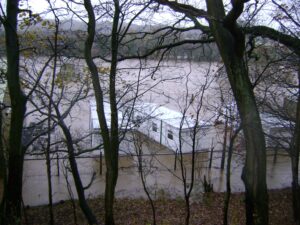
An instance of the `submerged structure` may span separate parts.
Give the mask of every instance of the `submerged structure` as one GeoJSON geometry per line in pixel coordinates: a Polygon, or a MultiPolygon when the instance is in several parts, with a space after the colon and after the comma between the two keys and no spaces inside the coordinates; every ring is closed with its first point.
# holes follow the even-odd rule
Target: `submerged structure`
{"type": "MultiPolygon", "coordinates": [[[[206,151],[212,148],[220,150],[222,146],[221,141],[223,138],[220,130],[212,123],[200,120],[196,121],[191,115],[185,115],[180,112],[172,110],[164,106],[160,106],[154,103],[146,103],[144,102],[133,106],[121,108],[118,113],[121,133],[127,131],[140,132],[156,142],[176,152],[180,151],[184,153],[195,151],[206,151]]],[[[90,101],[90,128],[93,134],[91,139],[91,145],[94,146],[101,144],[101,135],[96,108],[95,101],[90,101]]],[[[129,148],[127,152],[132,152],[134,147],[130,138],[124,138],[120,145],[121,152],[126,152],[125,148],[129,148]]],[[[104,103],[104,108],[109,127],[110,121],[110,107],[109,103],[104,103]]]]}

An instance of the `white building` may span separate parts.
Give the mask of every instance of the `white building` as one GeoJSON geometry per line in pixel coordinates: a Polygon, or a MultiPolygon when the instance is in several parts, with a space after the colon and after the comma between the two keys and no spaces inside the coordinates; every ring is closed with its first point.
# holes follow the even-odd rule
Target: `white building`
{"type": "MultiPolygon", "coordinates": [[[[130,107],[125,107],[118,112],[119,118],[120,130],[130,130],[139,131],[160,144],[174,151],[181,151],[184,153],[190,152],[194,149],[195,151],[208,150],[212,148],[216,149],[221,149],[221,141],[223,137],[215,126],[211,123],[203,121],[198,121],[198,125],[195,129],[195,120],[190,116],[185,116],[181,113],[153,103],[144,103],[135,105],[133,110],[130,110],[130,107]],[[193,137],[194,130],[196,130],[196,135],[193,137]],[[129,116],[128,112],[132,112],[129,116]],[[130,124],[126,122],[131,121],[130,124]]],[[[93,133],[92,138],[91,145],[94,146],[101,144],[100,128],[97,114],[95,101],[90,101],[90,127],[93,133]]],[[[130,153],[134,152],[134,145],[132,142],[132,138],[128,137],[121,142],[120,147],[121,152],[125,152],[130,153]]],[[[110,124],[110,107],[109,103],[104,103],[104,107],[108,125],[110,124]]]]}
{"type": "Polygon", "coordinates": [[[283,149],[281,148],[289,149],[291,144],[292,138],[293,127],[295,126],[294,122],[286,120],[281,119],[269,113],[263,113],[259,116],[261,117],[262,125],[265,134],[266,144],[267,148],[271,148],[269,149],[276,148],[283,149]]]}
{"type": "MultiPolygon", "coordinates": [[[[91,147],[94,148],[98,146],[100,147],[96,148],[102,151],[103,151],[102,140],[101,131],[97,112],[96,103],[93,99],[90,102],[90,119],[89,117],[90,125],[89,124],[91,133],[92,131],[91,140],[91,147]]],[[[119,148],[120,154],[128,154],[133,153],[134,149],[134,144],[129,141],[133,139],[129,137],[125,137],[123,141],[121,141],[119,148]]],[[[118,111],[119,122],[118,120],[118,122],[120,130],[120,137],[123,138],[122,135],[123,135],[122,131],[126,130],[129,128],[130,124],[126,123],[129,121],[123,115],[122,111],[118,111]]],[[[104,102],[104,110],[107,124],[108,128],[110,128],[111,120],[111,112],[110,105],[108,102],[104,102]]]]}
{"type": "Polygon", "coordinates": [[[212,147],[216,148],[221,148],[218,130],[212,123],[200,120],[198,121],[198,125],[195,129],[196,120],[188,115],[185,116],[181,113],[170,109],[163,106],[159,106],[153,103],[144,103],[134,107],[133,121],[137,124],[137,130],[143,133],[152,139],[174,151],[182,151],[183,153],[190,152],[193,150],[198,151],[211,149],[212,147]],[[194,138],[194,129],[196,134],[194,138]]]}

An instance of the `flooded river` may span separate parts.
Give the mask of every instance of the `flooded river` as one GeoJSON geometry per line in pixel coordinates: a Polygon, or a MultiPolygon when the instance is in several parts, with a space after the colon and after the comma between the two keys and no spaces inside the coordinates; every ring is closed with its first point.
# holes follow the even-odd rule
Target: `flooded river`
{"type": "MultiPolygon", "coordinates": [[[[151,143],[151,150],[147,144],[143,148],[143,173],[146,178],[146,185],[154,198],[163,197],[178,197],[183,196],[183,186],[179,156],[175,161],[175,155],[173,151],[162,148],[159,144],[151,143]]],[[[191,200],[196,201],[201,200],[201,194],[203,190],[204,175],[207,181],[211,183],[215,192],[220,192],[225,191],[226,183],[226,172],[220,169],[220,160],[221,156],[220,152],[214,152],[211,164],[210,161],[211,152],[202,152],[196,154],[195,167],[195,182],[191,200]]],[[[24,164],[23,189],[23,198],[25,205],[40,205],[48,203],[48,192],[45,160],[39,159],[40,160],[27,159],[24,164]]],[[[141,181],[140,174],[138,170],[137,156],[120,156],[119,169],[119,176],[116,189],[116,197],[128,197],[133,198],[146,197],[141,181]]],[[[86,195],[89,199],[104,194],[105,182],[105,166],[103,157],[101,169],[99,155],[94,154],[93,157],[81,158],[77,159],[81,177],[84,185],[89,185],[94,172],[96,176],[91,186],[86,191],[86,195]],[[102,169],[102,175],[99,173],[102,169]]],[[[68,168],[67,160],[54,158],[52,161],[52,172],[53,198],[55,202],[72,198],[76,198],[76,192],[71,174],[68,168]]],[[[267,159],[267,181],[269,189],[281,188],[290,186],[291,182],[290,160],[286,153],[280,151],[274,161],[274,151],[269,151],[267,159]]],[[[235,153],[233,157],[231,173],[231,179],[232,191],[237,192],[244,191],[244,187],[240,178],[242,169],[243,159],[244,157],[242,153],[235,153]]],[[[191,168],[191,154],[183,154],[183,162],[187,176],[188,185],[189,185],[191,168]]]]}
{"type": "MultiPolygon", "coordinates": [[[[205,107],[201,110],[201,120],[212,122],[216,113],[219,99],[217,92],[220,84],[214,80],[214,75],[218,69],[218,64],[198,63],[185,63],[165,62],[158,70],[155,66],[156,62],[148,62],[147,66],[139,65],[139,61],[131,61],[120,65],[120,73],[121,85],[117,87],[122,97],[124,89],[129,94],[137,95],[136,90],[144,90],[139,92],[140,101],[154,103],[182,112],[187,101],[192,100],[196,102],[194,93],[199,93],[206,88],[204,97],[201,101],[205,107]],[[139,76],[140,82],[136,81],[139,76]]],[[[179,158],[170,150],[162,148],[159,144],[151,142],[143,146],[143,173],[146,178],[146,186],[154,198],[163,196],[172,197],[183,196],[183,184],[179,158]]],[[[48,203],[48,189],[45,159],[39,158],[27,157],[24,163],[23,188],[23,198],[25,205],[39,205],[48,203]]],[[[212,160],[210,152],[197,153],[195,167],[195,182],[192,197],[194,201],[200,200],[203,189],[204,176],[213,186],[214,191],[218,192],[225,191],[226,177],[225,171],[220,170],[220,153],[214,152],[212,160]]],[[[119,164],[119,176],[116,189],[116,197],[146,197],[138,169],[137,156],[121,156],[119,164]]],[[[103,158],[101,167],[99,151],[85,158],[77,158],[80,175],[84,185],[88,185],[95,174],[92,184],[85,192],[87,197],[92,198],[103,194],[105,186],[105,166],[103,158]]],[[[57,202],[76,197],[76,191],[66,158],[57,159],[55,154],[52,161],[52,171],[53,201],[57,202]]],[[[289,187],[291,183],[291,176],[290,161],[288,155],[281,152],[274,162],[274,152],[268,152],[267,163],[267,180],[269,189],[289,187]]],[[[70,113],[70,117],[66,119],[66,124],[71,124],[70,131],[74,134],[87,135],[90,131],[90,102],[88,98],[76,104],[70,113]]],[[[237,192],[244,191],[244,187],[240,178],[244,157],[242,152],[236,152],[233,157],[231,173],[232,191],[237,192]]],[[[187,175],[187,183],[189,187],[191,168],[191,154],[185,154],[183,158],[184,170],[187,175]]],[[[84,68],[85,63],[81,62],[80,66],[84,68]]],[[[186,112],[193,115],[193,110],[186,112]]],[[[28,125],[32,119],[28,118],[28,125]]]]}

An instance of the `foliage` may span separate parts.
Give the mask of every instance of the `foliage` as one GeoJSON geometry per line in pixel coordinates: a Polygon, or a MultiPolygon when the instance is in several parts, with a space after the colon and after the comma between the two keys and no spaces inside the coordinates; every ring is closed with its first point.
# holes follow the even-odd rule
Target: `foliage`
{"type": "MultiPolygon", "coordinates": [[[[151,210],[147,201],[143,199],[118,199],[116,202],[116,223],[122,225],[128,224],[133,225],[137,225],[150,224],[151,218],[151,210]]],[[[191,225],[199,224],[203,225],[222,224],[222,209],[224,197],[223,193],[210,193],[209,200],[209,204],[201,203],[192,203],[191,214],[191,225]]],[[[270,191],[270,225],[295,225],[292,220],[292,208],[290,203],[292,197],[290,189],[285,189],[279,190],[270,191]]],[[[181,201],[170,199],[164,200],[156,200],[155,203],[157,210],[157,224],[174,225],[182,225],[184,222],[184,200],[181,201]]],[[[233,194],[230,206],[230,224],[238,225],[245,224],[244,201],[244,196],[241,194],[233,194]]],[[[73,216],[69,213],[71,210],[71,202],[68,201],[59,203],[54,207],[56,223],[69,225],[73,224],[73,216]]],[[[46,206],[42,206],[38,207],[31,207],[26,209],[26,212],[29,224],[36,225],[42,225],[47,224],[47,210],[46,206]]],[[[98,221],[103,222],[103,216],[104,210],[102,202],[102,198],[98,199],[89,200],[89,203],[97,214],[98,221]]],[[[78,210],[78,223],[83,224],[87,223],[82,215],[78,210]]]]}

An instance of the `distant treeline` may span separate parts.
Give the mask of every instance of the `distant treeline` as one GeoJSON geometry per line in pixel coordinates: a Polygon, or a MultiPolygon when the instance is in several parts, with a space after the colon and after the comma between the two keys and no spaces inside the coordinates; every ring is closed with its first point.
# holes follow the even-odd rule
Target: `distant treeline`
{"type": "MultiPolygon", "coordinates": [[[[122,58],[147,55],[148,58],[153,59],[159,59],[163,53],[165,58],[175,60],[209,61],[221,60],[216,46],[214,43],[204,44],[186,44],[178,46],[167,51],[163,49],[156,51],[152,54],[148,55],[150,51],[160,45],[162,41],[161,34],[160,32],[155,35],[146,35],[142,32],[133,32],[127,35],[120,44],[120,57],[122,58]]],[[[31,54],[44,55],[51,55],[54,51],[54,31],[38,28],[34,29],[20,30],[20,48],[22,52],[22,55],[28,56],[31,54]]],[[[60,30],[57,39],[57,53],[60,55],[70,57],[78,57],[80,58],[84,56],[84,44],[86,37],[86,31],[82,30],[60,30]]],[[[110,35],[99,30],[94,45],[93,52],[95,56],[102,58],[109,58],[111,50],[110,47],[110,35]]],[[[0,30],[0,54],[5,55],[5,35],[3,30],[0,30]]],[[[184,37],[176,40],[172,36],[163,37],[163,45],[167,45],[173,43],[184,40],[184,37]]]]}
{"type": "MultiPolygon", "coordinates": [[[[179,35],[175,32],[166,35],[166,31],[154,32],[162,28],[156,27],[146,28],[134,25],[119,45],[120,50],[119,52],[120,58],[146,56],[150,59],[160,59],[163,54],[164,59],[175,60],[206,61],[221,61],[218,49],[215,43],[195,44],[186,44],[171,48],[166,51],[166,48],[156,51],[148,55],[149,52],[161,45],[167,46],[169,44],[173,44],[185,40],[196,40],[199,35],[199,31],[192,30],[183,33],[179,35]]],[[[53,55],[54,51],[54,34],[53,25],[48,29],[39,24],[25,29],[20,29],[20,48],[23,56],[28,56],[32,54],[44,56],[47,55],[53,55]]],[[[87,33],[85,26],[77,21],[72,23],[73,29],[68,28],[68,22],[64,22],[57,36],[57,54],[63,56],[80,58],[84,58],[84,45],[87,33]],[[78,30],[73,30],[75,26],[78,30]]],[[[111,24],[106,23],[101,25],[97,24],[98,30],[94,45],[93,52],[94,56],[105,59],[109,59],[111,51],[110,44],[110,30],[111,24]]],[[[276,50],[267,44],[251,50],[248,56],[257,59],[272,57],[276,57],[276,50]]],[[[5,55],[5,37],[4,30],[0,28],[0,55],[5,55]]],[[[53,24],[49,20],[47,24],[53,24]]]]}

